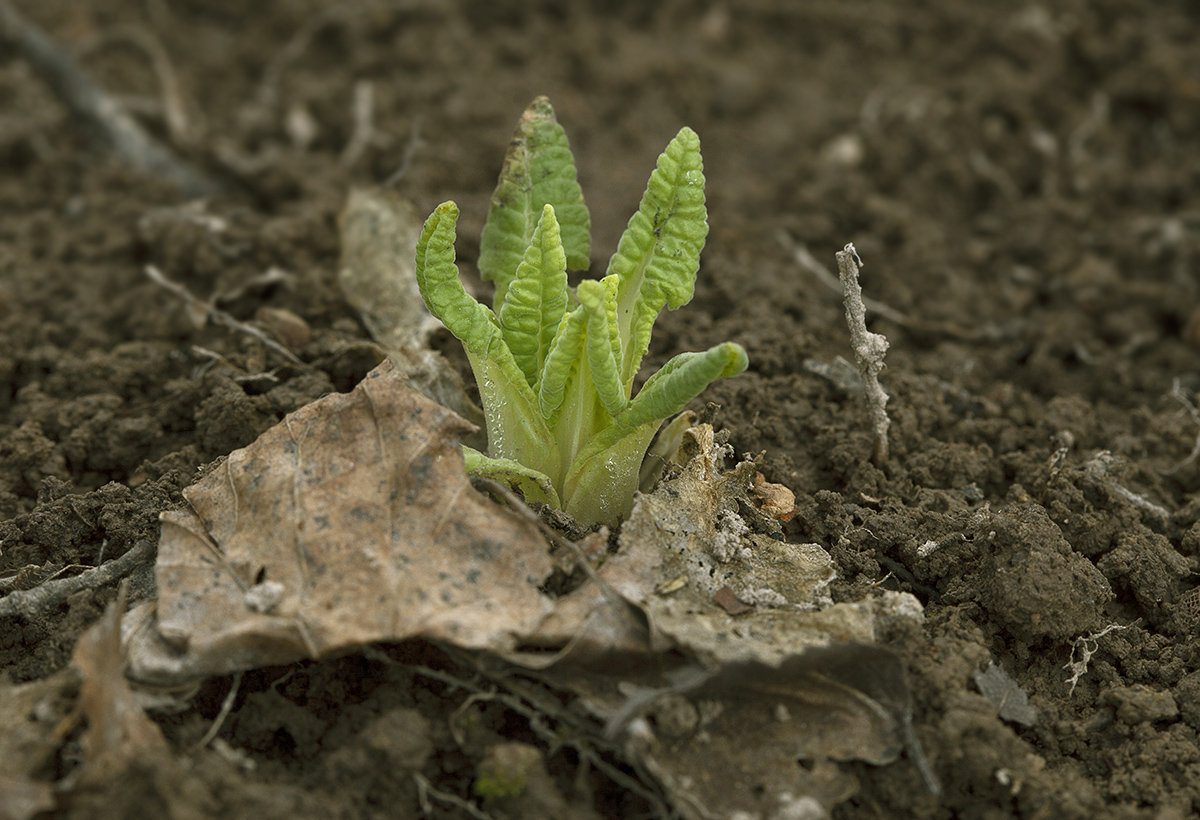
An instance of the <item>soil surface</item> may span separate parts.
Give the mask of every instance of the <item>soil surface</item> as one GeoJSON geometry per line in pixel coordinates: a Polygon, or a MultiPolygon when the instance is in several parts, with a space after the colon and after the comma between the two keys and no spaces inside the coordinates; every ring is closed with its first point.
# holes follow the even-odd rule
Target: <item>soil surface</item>
{"type": "MultiPolygon", "coordinates": [[[[714,423],[798,499],[785,539],[823,544],[838,563],[834,600],[855,601],[881,588],[914,593],[925,607],[925,627],[892,637],[910,678],[915,729],[943,792],[935,797],[907,757],[891,765],[842,764],[860,783],[836,818],[1182,818],[1200,810],[1200,607],[1190,595],[1200,568],[1200,48],[1200,10],[1185,0],[849,2],[488,3],[279,0],[246,9],[230,0],[47,0],[19,5],[154,135],[225,188],[198,201],[105,153],[23,61],[0,54],[0,592],[8,594],[78,573],[158,537],[158,519],[202,469],[324,393],[350,391],[380,358],[337,286],[337,216],[351,188],[388,180],[424,214],[451,197],[461,205],[460,237],[477,237],[514,122],[534,96],[548,94],[571,140],[593,221],[593,273],[604,268],[658,153],[683,124],[703,139],[711,229],[693,303],[660,319],[646,365],[732,339],[748,350],[749,372],[713,385],[694,405],[720,404],[714,423]],[[875,464],[868,411],[836,363],[852,357],[840,299],[802,255],[835,272],[834,253],[852,241],[861,257],[871,330],[886,335],[891,457],[875,464]],[[252,336],[209,321],[144,274],[147,265],[241,322],[256,323],[306,364],[300,367],[252,336]],[[1037,718],[985,695],[975,677],[994,661],[1029,698],[1037,718]]],[[[176,714],[158,714],[196,817],[465,817],[483,803],[471,792],[481,750],[500,740],[539,744],[546,756],[544,816],[626,818],[649,812],[643,790],[544,745],[522,715],[413,670],[453,668],[432,645],[393,648],[390,664],[360,656],[246,673],[213,742],[196,752],[234,681],[211,679],[176,714]],[[448,720],[470,708],[475,739],[457,743],[448,720]]],[[[111,583],[36,614],[0,617],[0,670],[10,684],[44,680],[68,667],[74,642],[117,594],[111,583]]],[[[61,817],[156,816],[163,806],[153,773],[128,773],[110,790],[59,805],[61,817]]],[[[73,729],[41,776],[68,777],[80,754],[73,729]]],[[[478,246],[461,241],[458,260],[469,270],[478,246]]]]}

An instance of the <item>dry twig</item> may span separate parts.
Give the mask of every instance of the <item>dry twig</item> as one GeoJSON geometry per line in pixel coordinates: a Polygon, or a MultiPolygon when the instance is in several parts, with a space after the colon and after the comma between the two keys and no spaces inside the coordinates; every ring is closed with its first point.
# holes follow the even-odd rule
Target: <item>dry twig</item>
{"type": "Polygon", "coordinates": [[[884,358],[889,344],[884,336],[867,331],[865,323],[865,310],[858,274],[861,263],[852,243],[847,244],[844,249],[836,254],[844,295],[846,316],[856,360],[861,374],[875,437],[874,459],[877,464],[886,461],[888,454],[888,430],[890,422],[885,407],[888,397],[878,381],[878,375],[884,366],[884,358]]]}
{"type": "Polygon", "coordinates": [[[285,347],[271,338],[254,326],[241,322],[225,312],[199,299],[182,286],[166,278],[164,274],[153,265],[145,267],[146,274],[152,281],[183,299],[189,306],[203,311],[216,323],[221,324],[253,337],[294,365],[309,370],[310,366],[298,358],[285,347]]]}
{"type": "Polygon", "coordinates": [[[136,25],[117,26],[105,32],[88,44],[78,55],[82,58],[108,45],[126,44],[143,53],[149,61],[156,77],[162,98],[162,114],[172,139],[180,143],[188,141],[189,127],[186,109],[177,76],[165,47],[150,30],[136,25]]]}
{"type": "Polygon", "coordinates": [[[374,135],[374,100],[373,85],[368,79],[355,82],[354,89],[352,111],[354,125],[351,136],[343,150],[340,159],[341,164],[346,167],[353,166],[370,145],[374,135]]]}
{"type": "Polygon", "coordinates": [[[86,124],[114,154],[141,172],[167,179],[189,195],[200,196],[217,192],[220,186],[176,157],[164,146],[152,138],[112,97],[90,80],[75,61],[37,27],[25,20],[7,0],[0,0],[0,45],[12,49],[25,60],[75,116],[86,124]]]}
{"type": "Polygon", "coordinates": [[[98,588],[128,576],[153,555],[155,550],[154,544],[147,540],[142,540],[120,557],[74,577],[45,582],[32,589],[12,592],[0,600],[0,618],[15,616],[31,618],[42,612],[62,604],[72,595],[79,591],[98,588]]]}

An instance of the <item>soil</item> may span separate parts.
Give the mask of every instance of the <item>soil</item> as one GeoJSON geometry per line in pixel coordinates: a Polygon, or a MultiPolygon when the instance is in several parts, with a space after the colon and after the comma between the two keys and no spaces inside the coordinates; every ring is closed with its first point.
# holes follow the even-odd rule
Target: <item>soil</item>
{"type": "MultiPolygon", "coordinates": [[[[705,392],[737,453],[760,454],[764,476],[795,491],[798,507],[784,538],[825,545],[839,565],[834,600],[855,601],[880,588],[912,592],[925,607],[925,627],[892,637],[912,687],[914,726],[943,791],[934,796],[907,758],[888,766],[842,764],[860,783],[836,818],[1181,818],[1200,811],[1200,608],[1190,593],[1200,569],[1200,284],[1200,10],[1183,0],[1009,4],[998,0],[602,3],[271,2],[94,0],[19,4],[161,140],[228,189],[198,201],[104,153],[22,61],[0,56],[0,585],[9,593],[119,557],[143,539],[157,540],[159,512],[179,506],[196,473],[323,393],[350,390],[379,360],[359,319],[337,290],[337,216],[351,187],[380,183],[411,161],[396,187],[424,214],[451,197],[461,205],[460,236],[477,237],[515,120],[534,96],[548,94],[572,142],[593,220],[593,271],[602,270],[664,144],[686,123],[702,137],[711,229],[693,303],[659,320],[647,365],[731,339],[747,348],[750,370],[705,392]],[[890,458],[875,464],[867,407],[829,365],[852,357],[840,297],[796,257],[801,245],[828,269],[847,241],[859,251],[865,295],[887,306],[868,323],[891,342],[882,381],[890,396],[890,458]],[[182,300],[144,275],[147,264],[242,322],[260,321],[310,367],[296,366],[254,337],[194,317],[182,300]],[[1036,721],[997,708],[974,680],[991,660],[1030,698],[1036,721]],[[356,143],[354,101],[371,90],[370,139],[356,143]],[[168,76],[142,44],[158,42],[168,76]]],[[[158,715],[196,817],[464,817],[481,750],[497,740],[539,744],[527,718],[413,670],[454,667],[434,646],[395,647],[389,664],[359,656],[246,673],[213,747],[196,752],[234,680],[209,680],[178,714],[158,715]],[[447,720],[471,709],[474,738],[457,744],[447,720]],[[420,771],[430,791],[393,771],[420,771]]],[[[117,594],[113,585],[80,593],[35,617],[0,617],[0,669],[11,684],[48,679],[69,665],[73,643],[117,594]]],[[[541,816],[627,817],[648,811],[642,792],[547,746],[541,816]]],[[[156,772],[130,772],[97,799],[62,802],[58,817],[148,816],[162,808],[156,772]]],[[[42,774],[57,780],[79,760],[76,731],[42,774]]],[[[463,240],[458,257],[469,269],[478,247],[463,240]]]]}

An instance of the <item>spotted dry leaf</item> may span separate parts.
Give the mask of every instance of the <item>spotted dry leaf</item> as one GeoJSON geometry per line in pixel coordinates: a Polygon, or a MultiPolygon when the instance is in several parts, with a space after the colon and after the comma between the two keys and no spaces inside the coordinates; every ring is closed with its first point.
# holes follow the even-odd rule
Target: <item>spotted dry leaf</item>
{"type": "Polygon", "coordinates": [[[156,571],[159,594],[156,625],[135,644],[132,660],[135,675],[148,681],[188,678],[327,655],[376,641],[397,641],[415,637],[444,640],[465,648],[505,652],[541,621],[552,603],[537,588],[552,570],[545,543],[534,526],[507,513],[470,488],[457,439],[474,428],[457,415],[415,392],[386,361],[349,394],[330,395],[295,412],[184,492],[191,509],[165,513],[156,571]]]}

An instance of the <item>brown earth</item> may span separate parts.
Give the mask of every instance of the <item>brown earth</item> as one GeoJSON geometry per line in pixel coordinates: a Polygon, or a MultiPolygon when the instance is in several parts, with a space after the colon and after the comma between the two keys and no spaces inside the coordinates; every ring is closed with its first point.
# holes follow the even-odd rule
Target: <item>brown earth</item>
{"type": "MultiPolygon", "coordinates": [[[[245,12],[242,2],[45,1],[20,5],[155,134],[230,190],[192,203],[166,182],[138,174],[97,148],[23,61],[0,54],[0,585],[8,593],[115,558],[157,533],[159,512],[179,505],[196,472],[325,392],[350,390],[378,360],[337,286],[337,215],[351,186],[381,182],[412,160],[397,189],[424,213],[451,197],[463,208],[460,236],[477,236],[513,124],[533,96],[548,94],[572,141],[593,220],[593,272],[608,258],[661,147],[686,123],[703,139],[711,230],[693,303],[660,319],[648,363],[731,339],[748,349],[750,370],[705,392],[738,453],[762,454],[765,477],[796,492],[798,509],[784,536],[825,545],[839,564],[834,600],[857,600],[878,587],[913,592],[926,607],[925,629],[895,637],[913,689],[915,728],[945,793],[933,797],[907,759],[882,768],[849,763],[861,786],[836,817],[1182,818],[1200,810],[1200,611],[1189,597],[1200,556],[1199,361],[1200,335],[1200,13],[1191,2],[870,2],[468,3],[278,0],[245,12]],[[892,343],[882,381],[891,395],[891,457],[876,465],[865,406],[812,366],[851,356],[840,301],[794,254],[802,244],[825,266],[851,240],[862,257],[865,294],[892,308],[870,323],[892,343]],[[266,307],[291,311],[312,330],[283,338],[311,368],[295,367],[253,338],[210,323],[199,330],[180,300],[144,276],[147,264],[244,322],[266,307]],[[991,658],[1011,676],[1038,710],[1032,727],[1000,717],[973,679],[991,658]],[[355,92],[369,84],[374,96],[371,139],[353,149],[355,92]],[[177,85],[167,95],[145,40],[159,43],[177,85]]],[[[217,716],[231,679],[207,682],[183,713],[157,717],[186,775],[192,817],[418,817],[418,786],[390,775],[396,765],[419,769],[437,793],[469,799],[482,739],[457,746],[446,725],[467,694],[412,671],[448,665],[436,648],[413,644],[397,666],[357,657],[246,674],[219,737],[227,754],[192,749],[217,716]]],[[[69,665],[73,643],[116,595],[109,585],[33,617],[0,617],[0,668],[10,683],[43,680],[69,665]]],[[[639,793],[548,749],[549,793],[570,795],[569,816],[629,817],[647,810],[639,793]]],[[[160,808],[154,772],[130,773],[99,802],[64,802],[61,817],[153,816],[160,808]]],[[[475,703],[474,732],[492,739],[538,742],[526,719],[496,701],[475,703]]],[[[47,780],[68,776],[80,755],[74,731],[42,772],[47,780]]],[[[429,816],[467,816],[464,807],[428,797],[429,816]]],[[[478,248],[462,242],[459,261],[473,263],[478,248]]]]}

